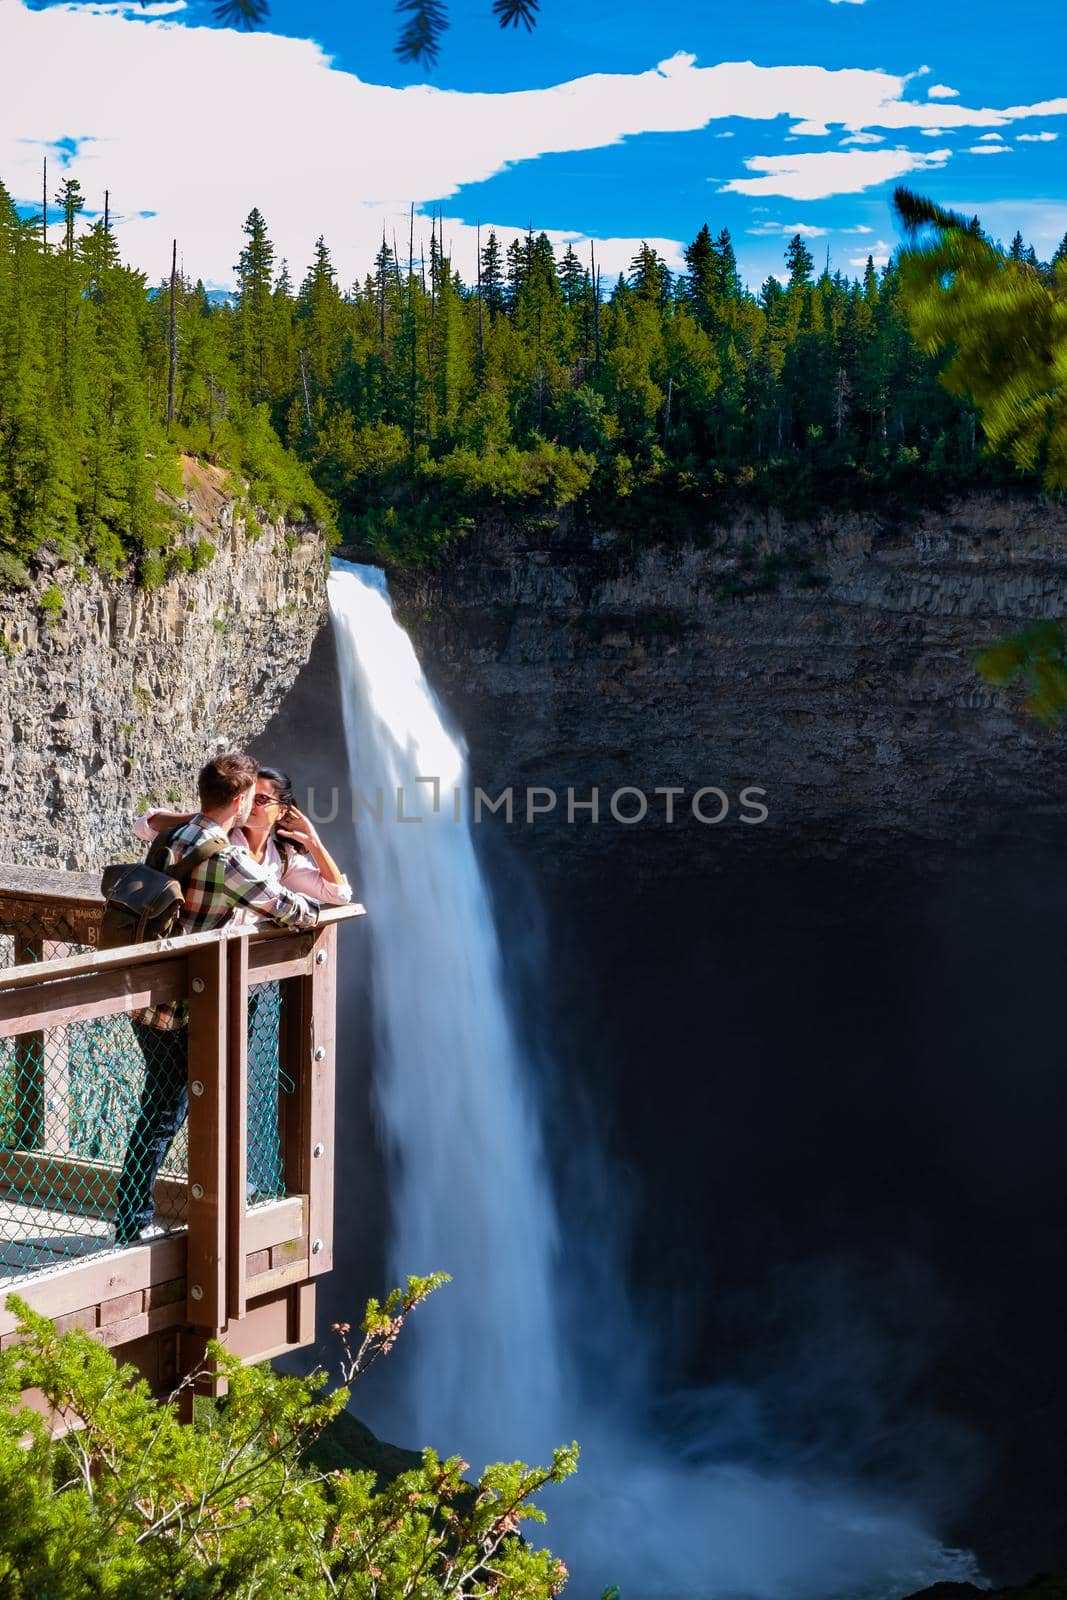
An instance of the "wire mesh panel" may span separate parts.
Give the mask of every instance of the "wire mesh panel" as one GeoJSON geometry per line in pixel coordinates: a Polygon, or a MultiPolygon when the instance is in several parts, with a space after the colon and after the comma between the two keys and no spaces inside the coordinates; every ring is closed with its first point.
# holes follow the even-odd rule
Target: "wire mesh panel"
{"type": "Polygon", "coordinates": [[[273,965],[286,979],[247,984],[246,948],[203,933],[159,951],[144,949],[95,955],[101,903],[92,888],[66,887],[64,874],[3,869],[8,878],[0,886],[0,967],[19,968],[0,989],[0,1293],[38,1271],[187,1225],[204,1263],[229,1261],[226,1293],[240,1294],[244,1242],[234,1157],[233,1074],[243,1052],[231,1053],[228,1007],[246,991],[247,1094],[245,1206],[253,1207],[320,1186],[323,1216],[329,1201],[329,1173],[309,1155],[324,1148],[319,1125],[329,1110],[329,1084],[310,1080],[299,1040],[327,1025],[312,1002],[332,970],[325,962],[301,972],[289,945],[273,965]],[[196,1098],[195,1200],[189,1194],[187,1117],[191,1079],[196,1098]],[[114,1011],[134,994],[153,1001],[151,1013],[114,1011]],[[192,1024],[170,1029],[151,1024],[185,1016],[184,996],[192,1001],[192,1024]],[[301,1076],[300,1092],[282,1069],[282,1060],[301,1076]],[[49,962],[39,980],[26,968],[49,962]]]}
{"type": "Polygon", "coordinates": [[[280,1070],[281,987],[277,981],[250,985],[248,994],[247,1093],[247,1187],[249,1205],[284,1196],[285,1191],[280,1124],[280,1093],[292,1090],[293,1085],[280,1070]]]}
{"type": "MultiPolygon", "coordinates": [[[[177,1082],[175,1043],[121,1015],[90,1019],[0,1040],[0,1280],[14,1277],[109,1248],[118,1243],[154,1225],[166,1230],[183,1225],[186,1210],[185,1131],[174,1137],[184,1118],[187,1074],[183,1065],[177,1082]]],[[[86,953],[93,947],[75,941],[74,927],[65,927],[61,908],[33,920],[23,908],[18,926],[0,935],[0,964],[10,966],[86,953]]]]}

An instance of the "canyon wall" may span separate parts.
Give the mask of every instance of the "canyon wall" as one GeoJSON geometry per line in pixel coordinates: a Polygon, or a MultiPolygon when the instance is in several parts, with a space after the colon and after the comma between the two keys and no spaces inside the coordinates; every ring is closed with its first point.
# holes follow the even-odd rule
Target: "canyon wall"
{"type": "MultiPolygon", "coordinates": [[[[1022,692],[989,688],[973,670],[974,651],[1027,623],[1067,612],[1067,516],[1062,505],[1047,499],[975,497],[889,525],[870,516],[828,515],[813,524],[788,524],[778,515],[752,514],[711,535],[703,546],[644,545],[622,534],[584,532],[571,525],[484,523],[441,568],[391,571],[392,592],[426,666],[470,743],[473,781],[494,798],[513,787],[516,835],[565,854],[599,851],[625,833],[653,849],[655,867],[690,865],[695,842],[713,858],[776,848],[816,856],[906,851],[921,841],[934,855],[1019,812],[1067,817],[1067,744],[1022,709],[1022,692]],[[648,795],[648,813],[638,824],[611,816],[610,797],[625,787],[648,795]],[[691,798],[705,786],[722,790],[730,805],[721,823],[699,822],[691,798]],[[768,818],[756,825],[739,797],[746,788],[762,788],[768,818]],[[533,821],[527,820],[530,788],[552,790],[557,804],[535,795],[533,821]],[[579,806],[599,789],[600,823],[579,806]],[[672,824],[660,788],[678,788],[672,824]],[[580,804],[568,825],[567,789],[580,804]]],[[[642,801],[634,795],[618,797],[618,813],[636,817],[642,801]]],[[[713,819],[726,802],[707,794],[698,809],[713,819]]]]}
{"type": "Polygon", "coordinates": [[[259,535],[250,539],[222,472],[187,461],[183,511],[191,544],[206,538],[217,552],[200,571],[183,571],[156,590],[74,569],[44,551],[32,589],[0,592],[0,862],[90,870],[133,851],[129,819],[147,804],[190,803],[199,766],[220,747],[241,747],[259,732],[290,690],[325,619],[325,554],[319,530],[263,521],[259,535]],[[42,597],[60,591],[62,610],[41,606],[42,597]]]}

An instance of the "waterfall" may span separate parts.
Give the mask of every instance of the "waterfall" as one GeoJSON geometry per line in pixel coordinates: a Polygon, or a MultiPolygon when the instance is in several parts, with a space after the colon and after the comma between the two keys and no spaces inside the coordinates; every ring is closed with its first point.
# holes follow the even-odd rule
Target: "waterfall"
{"type": "Polygon", "coordinates": [[[421,1309],[409,1332],[418,1354],[406,1399],[417,1438],[447,1453],[461,1452],[476,1466],[524,1451],[538,1457],[559,1440],[561,1382],[552,1293],[557,1227],[536,1114],[523,1075],[514,1029],[505,1004],[499,943],[469,828],[454,822],[454,794],[466,777],[464,751],[445,727],[407,636],[395,621],[380,573],[336,562],[330,585],[344,690],[344,720],[353,788],[368,802],[359,826],[361,895],[374,915],[372,974],[375,1022],[377,1106],[390,1163],[393,1230],[389,1256],[393,1277],[444,1269],[455,1280],[421,1309]]]}
{"type": "MultiPolygon", "coordinates": [[[[462,1453],[475,1469],[494,1459],[545,1461],[552,1446],[577,1438],[584,1451],[578,1477],[554,1492],[546,1541],[571,1567],[574,1600],[591,1600],[611,1583],[629,1600],[889,1600],[940,1580],[976,1578],[971,1557],[942,1548],[913,1512],[862,1492],[710,1457],[707,1440],[663,1439],[651,1423],[650,1362],[632,1358],[644,1339],[639,1316],[624,1306],[586,1305],[584,1315],[611,1317],[598,1343],[610,1356],[583,1375],[562,1306],[579,1303],[568,1282],[535,1091],[506,1001],[501,948],[467,815],[466,764],[461,738],[449,732],[377,569],[335,561],[329,584],[359,848],[359,892],[370,913],[376,1104],[390,1171],[390,1282],[439,1269],[454,1279],[420,1309],[404,1336],[403,1405],[390,1419],[402,1442],[462,1453]]],[[[590,1151],[590,1181],[596,1183],[597,1153],[590,1151]]]]}

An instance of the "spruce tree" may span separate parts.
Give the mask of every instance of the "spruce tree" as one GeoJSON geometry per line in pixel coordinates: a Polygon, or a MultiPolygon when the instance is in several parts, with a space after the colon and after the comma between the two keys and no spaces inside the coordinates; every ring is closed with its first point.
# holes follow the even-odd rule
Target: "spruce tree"
{"type": "Polygon", "coordinates": [[[811,283],[814,266],[814,259],[811,252],[804,243],[802,236],[798,233],[793,236],[786,250],[785,263],[789,273],[789,289],[794,290],[802,288],[811,283]]]}
{"type": "Polygon", "coordinates": [[[246,218],[243,229],[247,242],[241,251],[236,268],[238,285],[237,293],[238,363],[248,385],[249,397],[257,403],[268,398],[268,379],[271,321],[271,295],[273,274],[274,248],[268,236],[265,221],[257,207],[246,218]]]}
{"type": "Polygon", "coordinates": [[[481,267],[480,278],[482,299],[487,313],[492,320],[505,308],[504,279],[504,267],[499,242],[495,231],[490,231],[481,255],[481,267]]]}

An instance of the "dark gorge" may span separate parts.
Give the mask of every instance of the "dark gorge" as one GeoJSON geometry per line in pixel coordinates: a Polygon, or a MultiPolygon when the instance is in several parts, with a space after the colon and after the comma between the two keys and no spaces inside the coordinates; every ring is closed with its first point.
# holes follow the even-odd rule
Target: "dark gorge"
{"type": "MultiPolygon", "coordinates": [[[[1059,937],[1067,878],[1061,751],[1056,740],[973,674],[971,652],[1024,619],[1047,614],[1062,576],[1058,511],[1045,501],[977,500],[893,531],[865,522],[733,527],[701,549],[635,548],[625,539],[485,526],[460,558],[438,569],[392,573],[393,597],[432,680],[471,747],[471,781],[492,796],[542,786],[561,797],[549,815],[486,816],[475,832],[494,894],[510,984],[539,1073],[564,1241],[589,1295],[581,1310],[583,1359],[596,1366],[599,1321],[617,1314],[617,1275],[626,1278],[662,1396],[655,1422],[685,1460],[709,1452],[759,1468],[867,1485],[916,1509],[945,1540],[972,1548],[994,1583],[1067,1563],[1062,1497],[1058,1253],[1067,1217],[1058,1176],[1065,1091],[1060,1066],[1059,937]],[[671,827],[654,806],[641,824],[617,823],[605,807],[618,789],[765,788],[766,823],[701,825],[685,810],[671,827]],[[781,551],[787,539],[800,569],[750,597],[722,593],[722,576],[781,551]],[[566,788],[581,801],[600,788],[606,815],[566,817],[566,788]]],[[[259,749],[285,755],[321,804],[345,767],[333,646],[326,634],[259,749]]],[[[375,1141],[365,1081],[353,1081],[343,1111],[351,1245],[331,1288],[340,1315],[377,1283],[386,1210],[366,1151],[375,1141]]],[[[365,972],[348,973],[349,1027],[367,1036],[365,972]]],[[[359,844],[344,812],[331,830],[341,852],[359,844]]]]}

